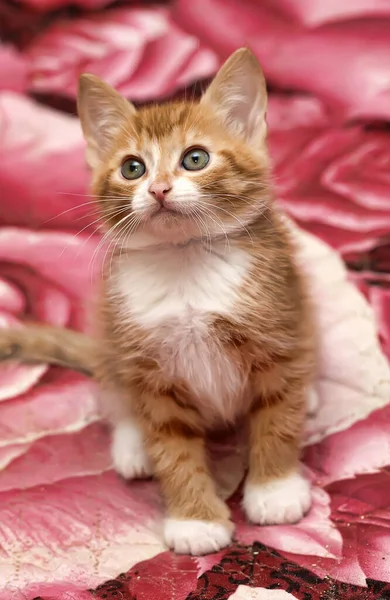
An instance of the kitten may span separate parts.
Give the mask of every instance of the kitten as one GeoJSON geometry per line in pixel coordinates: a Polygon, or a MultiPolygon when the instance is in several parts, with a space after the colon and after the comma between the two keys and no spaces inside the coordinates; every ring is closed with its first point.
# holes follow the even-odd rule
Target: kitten
{"type": "Polygon", "coordinates": [[[138,110],[94,75],[82,75],[77,106],[87,146],[87,159],[93,170],[92,187],[101,211],[102,221],[115,250],[107,266],[98,303],[96,341],[62,339],[72,334],[34,327],[14,332],[0,344],[14,357],[67,364],[93,374],[100,383],[101,400],[114,425],[112,449],[116,470],[128,479],[154,474],[159,480],[166,505],[164,535],[167,545],[178,553],[205,554],[228,546],[234,533],[228,507],[218,496],[208,469],[205,445],[206,432],[246,419],[249,427],[249,470],[244,489],[243,505],[250,522],[263,525],[298,522],[310,507],[310,486],[300,472],[299,451],[307,399],[315,369],[316,355],[315,337],[304,282],[293,262],[293,248],[281,217],[274,207],[269,187],[269,163],[266,146],[266,86],[260,66],[248,49],[238,50],[226,61],[200,101],[167,103],[138,110]],[[26,351],[24,336],[29,336],[26,351]]]}

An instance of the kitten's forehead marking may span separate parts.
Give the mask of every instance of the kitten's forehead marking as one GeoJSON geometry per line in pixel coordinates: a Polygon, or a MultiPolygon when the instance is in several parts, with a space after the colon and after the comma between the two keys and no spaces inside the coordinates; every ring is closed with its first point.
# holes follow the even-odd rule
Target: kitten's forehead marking
{"type": "Polygon", "coordinates": [[[149,174],[156,178],[170,175],[174,175],[180,163],[181,156],[185,147],[185,141],[175,133],[160,140],[155,139],[146,139],[140,148],[140,155],[145,158],[148,168],[149,174]]]}
{"type": "Polygon", "coordinates": [[[154,106],[144,109],[138,116],[138,131],[140,136],[144,136],[150,139],[156,139],[160,141],[168,135],[172,135],[176,131],[185,131],[187,122],[191,120],[192,106],[181,104],[165,104],[167,105],[154,106]]]}
{"type": "Polygon", "coordinates": [[[161,163],[162,153],[160,145],[156,143],[151,143],[149,146],[150,160],[147,166],[148,170],[147,173],[147,177],[150,183],[158,177],[161,163]]]}

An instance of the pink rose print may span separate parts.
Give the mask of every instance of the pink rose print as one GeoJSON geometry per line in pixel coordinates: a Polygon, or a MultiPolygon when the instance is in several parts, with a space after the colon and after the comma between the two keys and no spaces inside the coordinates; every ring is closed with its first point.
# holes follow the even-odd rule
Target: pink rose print
{"type": "MultiPolygon", "coordinates": [[[[390,16],[388,8],[376,11],[377,19],[349,20],[326,23],[319,28],[311,28],[285,14],[278,13],[273,2],[248,2],[243,5],[235,0],[199,0],[195,3],[179,0],[176,5],[175,17],[177,22],[189,31],[196,33],[201,41],[217,49],[223,58],[240,46],[249,45],[261,60],[270,83],[283,89],[308,92],[319,96],[341,115],[351,118],[365,118],[388,119],[390,112],[390,56],[387,51],[390,16]],[[321,77],[317,76],[321,64],[321,77]],[[217,21],[221,26],[215,27],[217,21]],[[203,17],[207,11],[207,19],[203,17]]],[[[286,0],[283,5],[290,8],[290,12],[299,11],[299,2],[286,0]]],[[[339,17],[349,16],[344,2],[340,7],[339,17]]],[[[356,13],[360,4],[362,17],[368,4],[355,3],[356,13]]],[[[334,1],[326,4],[330,13],[334,1]]],[[[312,7],[321,3],[308,1],[312,7]]],[[[351,0],[346,3],[347,7],[353,4],[351,0]]],[[[282,0],[276,4],[282,6],[282,0]]]]}
{"type": "Polygon", "coordinates": [[[22,92],[26,90],[28,86],[28,64],[25,58],[10,45],[4,45],[0,44],[0,90],[8,89],[17,92],[22,92]]]}
{"type": "Polygon", "coordinates": [[[266,0],[265,4],[281,13],[281,16],[297,20],[304,25],[308,27],[318,26],[328,22],[351,19],[360,19],[376,17],[381,18],[390,16],[389,4],[384,0],[377,0],[373,2],[369,0],[347,0],[341,4],[338,0],[330,0],[325,3],[320,0],[275,0],[266,0]]]}
{"type": "MultiPolygon", "coordinates": [[[[42,13],[65,8],[70,4],[65,0],[23,0],[22,4],[26,7],[37,13],[42,13]]],[[[98,10],[110,4],[110,0],[76,0],[73,4],[81,9],[93,11],[98,10]]]]}
{"type": "MultiPolygon", "coordinates": [[[[0,227],[0,257],[2,277],[0,288],[0,308],[1,326],[19,326],[22,319],[27,318],[56,325],[85,328],[85,308],[89,287],[89,276],[88,265],[97,243],[83,239],[76,244],[72,235],[56,232],[40,233],[16,228],[0,227]],[[82,269],[74,270],[75,258],[82,269]]],[[[16,457],[23,455],[34,441],[58,432],[76,431],[98,419],[90,383],[75,375],[53,370],[47,373],[47,366],[3,365],[0,374],[0,462],[4,468],[16,457]],[[32,389],[40,380],[43,387],[32,389]]],[[[39,472],[28,472],[34,479],[39,476],[39,472]]],[[[7,477],[3,477],[0,486],[6,485],[7,477]]]]}
{"type": "Polygon", "coordinates": [[[334,124],[315,99],[306,99],[304,103],[311,108],[303,122],[295,121],[297,113],[307,108],[295,98],[294,102],[280,101],[277,105],[270,103],[270,148],[275,168],[275,183],[279,201],[286,212],[302,226],[329,243],[343,254],[373,248],[388,231],[390,224],[390,208],[387,199],[387,187],[389,180],[387,164],[390,159],[390,146],[387,134],[377,131],[366,131],[360,127],[341,128],[334,124]],[[286,120],[289,127],[283,126],[286,120]]]}
{"type": "Polygon", "coordinates": [[[390,357],[390,278],[387,273],[382,270],[386,268],[388,263],[389,253],[389,245],[385,243],[365,253],[346,254],[346,258],[356,270],[352,274],[351,278],[368,300],[372,307],[379,326],[379,335],[383,350],[388,357],[390,357]]]}
{"type": "Polygon", "coordinates": [[[35,91],[58,92],[73,97],[76,93],[78,76],[85,71],[99,76],[132,100],[139,101],[165,96],[198,80],[211,76],[217,69],[220,61],[215,53],[205,45],[199,43],[197,38],[181,29],[172,19],[169,9],[156,9],[128,7],[109,11],[91,17],[60,22],[49,28],[31,44],[27,51],[27,56],[31,62],[32,86],[35,91]]]}
{"type": "Polygon", "coordinates": [[[24,96],[9,92],[2,92],[0,96],[0,180],[2,199],[0,206],[0,224],[34,227],[54,228],[65,227],[80,230],[87,224],[95,220],[91,198],[86,194],[89,179],[89,175],[84,163],[84,146],[82,141],[81,130],[77,119],[49,109],[33,102],[24,96]]]}
{"type": "Polygon", "coordinates": [[[390,541],[389,514],[388,510],[389,502],[389,474],[386,470],[372,475],[360,475],[352,480],[341,481],[329,486],[328,491],[331,497],[331,518],[342,538],[342,558],[338,560],[331,558],[300,556],[285,554],[295,561],[321,576],[329,576],[355,585],[366,586],[366,579],[375,579],[388,582],[389,578],[388,550],[390,541]]]}

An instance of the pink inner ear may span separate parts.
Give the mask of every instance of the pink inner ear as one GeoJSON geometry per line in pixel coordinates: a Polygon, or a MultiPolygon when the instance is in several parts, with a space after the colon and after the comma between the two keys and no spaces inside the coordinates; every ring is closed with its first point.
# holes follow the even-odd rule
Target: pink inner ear
{"type": "MultiPolygon", "coordinates": [[[[256,137],[261,132],[265,115],[266,103],[267,102],[266,91],[263,85],[263,80],[259,80],[259,78],[254,76],[254,72],[238,72],[235,79],[236,89],[232,91],[230,96],[231,104],[231,118],[236,120],[242,124],[243,131],[249,139],[256,137]]],[[[229,88],[228,86],[226,96],[229,102],[229,88]]]]}
{"type": "Polygon", "coordinates": [[[267,101],[267,94],[265,80],[260,66],[256,58],[247,49],[242,49],[235,52],[223,65],[203,97],[203,101],[212,105],[223,117],[226,123],[234,132],[243,134],[248,141],[259,141],[265,133],[264,120],[267,101]]]}
{"type": "Polygon", "coordinates": [[[90,75],[81,75],[78,98],[78,112],[84,136],[88,145],[87,156],[88,164],[93,167],[97,166],[105,153],[112,145],[115,139],[135,112],[135,107],[111,87],[97,77],[90,75]]]}

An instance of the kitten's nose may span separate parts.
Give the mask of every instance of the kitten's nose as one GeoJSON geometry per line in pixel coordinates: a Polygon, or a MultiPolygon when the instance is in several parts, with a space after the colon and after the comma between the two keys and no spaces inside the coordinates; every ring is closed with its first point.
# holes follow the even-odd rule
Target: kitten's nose
{"type": "Polygon", "coordinates": [[[156,200],[162,204],[164,204],[166,194],[171,190],[171,185],[167,182],[153,182],[149,188],[149,192],[156,198],[156,200]]]}

